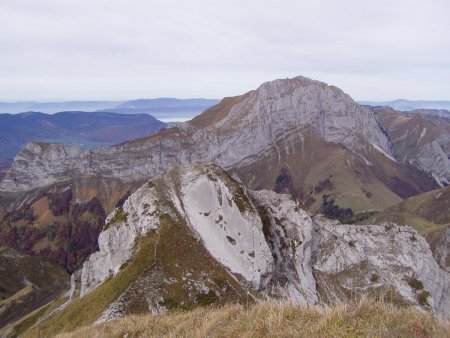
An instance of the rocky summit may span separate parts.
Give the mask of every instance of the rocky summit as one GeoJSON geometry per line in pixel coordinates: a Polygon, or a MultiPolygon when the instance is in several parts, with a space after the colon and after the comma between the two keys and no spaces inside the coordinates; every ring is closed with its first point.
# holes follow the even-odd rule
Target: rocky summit
{"type": "Polygon", "coordinates": [[[382,209],[415,194],[431,190],[433,182],[428,176],[444,177],[442,171],[434,172],[430,165],[423,171],[399,163],[388,135],[377,113],[356,103],[346,94],[336,87],[302,77],[291,78],[264,83],[257,89],[238,97],[226,98],[191,121],[162,131],[150,137],[129,142],[116,146],[90,150],[85,150],[72,146],[37,143],[30,143],[16,158],[0,185],[0,192],[4,194],[18,194],[22,197],[28,192],[61,183],[92,179],[117,180],[124,182],[141,182],[160,174],[176,165],[196,163],[214,163],[237,175],[246,186],[255,189],[263,188],[294,194],[308,204],[320,207],[322,193],[314,197],[314,187],[333,176],[333,189],[336,193],[336,199],[343,206],[353,205],[357,210],[382,209]]]}
{"type": "Polygon", "coordinates": [[[382,297],[398,304],[409,304],[419,309],[430,310],[448,319],[450,302],[450,275],[437,264],[425,239],[413,228],[391,224],[349,226],[318,216],[311,218],[300,202],[291,196],[265,190],[257,191],[248,190],[219,167],[211,165],[190,165],[175,168],[145,184],[127,199],[122,208],[117,208],[108,216],[105,227],[99,237],[99,251],[90,256],[79,271],[73,275],[69,300],[38,326],[42,333],[61,323],[70,323],[82,308],[86,322],[100,322],[135,313],[149,312],[160,313],[175,309],[189,309],[200,305],[225,303],[230,301],[253,302],[264,299],[288,300],[301,305],[324,304],[332,305],[366,295],[382,297]]]}
{"type": "Polygon", "coordinates": [[[281,157],[277,144],[282,140],[287,141],[285,145],[291,152],[296,151],[288,142],[299,137],[300,141],[306,137],[302,133],[306,127],[313,127],[313,132],[328,142],[341,144],[363,156],[363,147],[370,146],[395,162],[389,140],[380,127],[380,123],[376,115],[368,109],[360,106],[338,88],[301,77],[292,79],[278,80],[263,84],[259,88],[240,97],[225,99],[219,104],[188,123],[168,130],[150,138],[127,143],[119,146],[87,151],[72,147],[31,143],[16,159],[10,171],[1,184],[1,191],[24,191],[54,183],[64,178],[69,179],[70,175],[115,177],[129,181],[155,176],[174,165],[195,162],[214,162],[226,168],[241,165],[264,153],[274,151],[281,157]]]}

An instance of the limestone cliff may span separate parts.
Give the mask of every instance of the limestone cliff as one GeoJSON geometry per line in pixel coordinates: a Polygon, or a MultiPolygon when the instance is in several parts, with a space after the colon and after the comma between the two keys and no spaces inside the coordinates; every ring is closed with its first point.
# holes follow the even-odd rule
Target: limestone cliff
{"type": "Polygon", "coordinates": [[[21,192],[77,177],[101,176],[121,179],[125,181],[133,181],[151,178],[178,164],[205,162],[213,162],[225,168],[238,167],[253,161],[264,153],[274,151],[280,154],[279,141],[285,140],[284,148],[292,148],[293,140],[303,140],[311,130],[326,141],[343,145],[363,157],[365,148],[373,148],[388,158],[395,161],[389,140],[381,128],[377,116],[370,110],[357,104],[346,94],[339,89],[320,82],[301,77],[264,83],[257,89],[233,100],[231,106],[226,99],[217,107],[212,108],[193,120],[178,127],[170,128],[149,138],[130,142],[117,146],[88,151],[72,146],[31,143],[18,155],[0,185],[0,191],[9,192],[21,192]]]}
{"type": "Polygon", "coordinates": [[[120,280],[122,271],[127,271],[139,254],[146,236],[155,236],[156,240],[152,249],[154,260],[149,266],[143,266],[139,274],[97,317],[101,321],[136,312],[134,305],[138,296],[142,304],[139,311],[160,312],[177,306],[182,308],[202,304],[200,295],[209,294],[211,302],[222,302],[227,300],[226,292],[233,292],[234,298],[242,301],[267,297],[304,304],[333,304],[367,295],[430,310],[448,318],[450,302],[450,275],[437,264],[425,239],[414,229],[389,223],[378,225],[346,225],[318,216],[311,218],[299,202],[290,196],[267,191],[249,191],[218,167],[209,165],[195,165],[176,168],[144,185],[126,201],[122,209],[116,209],[108,218],[108,225],[99,238],[100,251],[92,255],[72,281],[71,303],[94,292],[105,292],[100,288],[120,280]],[[180,240],[179,236],[192,239],[190,252],[204,252],[203,256],[190,257],[193,261],[185,262],[184,245],[179,245],[163,254],[164,247],[180,240]],[[168,221],[172,225],[170,236],[166,235],[168,221]],[[211,260],[209,264],[203,264],[205,257],[211,260]],[[225,271],[218,279],[218,272],[225,271]]]}

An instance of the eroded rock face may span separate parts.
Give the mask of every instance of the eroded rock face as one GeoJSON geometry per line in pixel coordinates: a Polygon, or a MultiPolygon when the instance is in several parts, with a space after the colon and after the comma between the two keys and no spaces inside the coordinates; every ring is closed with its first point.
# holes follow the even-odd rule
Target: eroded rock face
{"type": "Polygon", "coordinates": [[[181,169],[182,173],[180,201],[176,205],[180,214],[185,218],[189,226],[199,237],[204,246],[216,260],[236,274],[243,276],[255,289],[259,289],[262,278],[272,270],[273,259],[262,230],[263,225],[256,211],[242,187],[230,178],[221,177],[224,173],[217,174],[215,169],[208,173],[203,169],[193,175],[188,168],[181,169]]]}
{"type": "MultiPolygon", "coordinates": [[[[188,296],[201,293],[222,299],[227,287],[210,274],[224,268],[237,284],[232,289],[239,290],[236,297],[269,297],[304,304],[334,304],[366,295],[370,295],[431,310],[445,317],[449,317],[450,299],[450,274],[439,267],[425,239],[412,228],[388,223],[380,225],[344,225],[320,216],[310,217],[299,202],[290,196],[267,191],[248,191],[217,166],[205,165],[176,167],[168,173],[152,180],[128,198],[122,209],[116,209],[108,219],[108,228],[101,234],[99,242],[100,251],[90,257],[77,277],[73,279],[72,296],[84,295],[121,271],[126,261],[132,260],[138,249],[139,240],[154,230],[161,246],[155,246],[155,261],[101,316],[102,321],[129,313],[133,297],[147,300],[147,309],[151,312],[164,312],[170,302],[179,302],[173,286],[189,288],[188,296]],[[209,264],[195,263],[189,271],[177,277],[169,273],[168,264],[180,271],[193,259],[185,262],[181,245],[157,255],[163,246],[190,237],[195,238],[189,252],[206,250],[200,257],[210,257],[209,264]],[[164,262],[170,255],[173,261],[164,262]],[[168,219],[172,225],[167,229],[168,219]]],[[[201,304],[194,299],[194,304],[201,304]]]]}
{"type": "Polygon", "coordinates": [[[73,145],[53,144],[49,144],[38,142],[31,142],[17,155],[13,163],[14,168],[11,167],[1,184],[0,189],[4,191],[12,191],[14,192],[30,190],[36,187],[42,187],[57,182],[63,182],[71,179],[71,175],[76,175],[87,172],[89,151],[85,150],[73,145]]]}
{"type": "Polygon", "coordinates": [[[389,223],[378,225],[359,225],[349,226],[321,217],[314,217],[316,225],[313,242],[315,257],[313,268],[321,293],[322,299],[331,303],[335,303],[356,295],[365,293],[382,296],[389,300],[407,303],[418,307],[429,308],[440,315],[449,316],[450,296],[450,274],[440,268],[434,258],[427,242],[415,229],[407,226],[399,226],[389,223]]]}
{"type": "Polygon", "coordinates": [[[314,226],[312,220],[297,200],[288,195],[263,190],[250,192],[254,202],[265,225],[264,232],[274,258],[274,268],[265,286],[268,293],[275,297],[288,299],[303,305],[315,304],[320,303],[316,288],[316,282],[313,275],[312,263],[313,259],[312,242],[314,226]]]}
{"type": "Polygon", "coordinates": [[[450,119],[439,116],[439,111],[417,111],[413,113],[403,112],[396,111],[387,107],[373,109],[378,113],[389,136],[399,162],[409,164],[414,166],[433,177],[438,184],[442,187],[450,183],[450,119]]]}
{"type": "Polygon", "coordinates": [[[207,114],[175,128],[170,128],[146,139],[126,143],[122,145],[88,151],[72,146],[30,143],[16,158],[0,186],[0,191],[9,192],[21,192],[77,177],[86,177],[95,176],[119,178],[125,181],[136,181],[153,177],[176,165],[202,162],[215,163],[225,168],[240,166],[249,163],[262,154],[274,150],[280,152],[276,145],[278,140],[303,139],[307,128],[313,128],[314,132],[329,142],[341,144],[359,154],[363,154],[363,148],[372,147],[389,158],[393,159],[393,153],[388,139],[384,133],[374,112],[357,104],[346,94],[339,89],[320,82],[301,77],[291,79],[277,80],[263,84],[256,90],[241,97],[230,107],[223,107],[225,103],[215,108],[224,110],[223,116],[213,116],[209,122],[207,114]]]}
{"type": "MultiPolygon", "coordinates": [[[[449,157],[450,153],[446,153],[442,147],[438,139],[424,145],[419,148],[418,155],[414,158],[409,160],[409,163],[430,174],[434,177],[440,186],[443,187],[450,184],[450,162],[449,157]]],[[[448,134],[446,138],[450,138],[448,134]]]]}
{"type": "MultiPolygon", "coordinates": [[[[88,261],[84,262],[81,270],[76,277],[81,282],[80,287],[79,296],[83,296],[97,286],[108,277],[117,273],[122,265],[130,258],[133,252],[133,247],[137,237],[144,236],[150,229],[156,229],[160,220],[155,214],[157,197],[155,191],[144,185],[126,200],[122,208],[116,208],[113,212],[106,220],[105,228],[99,236],[98,242],[99,246],[99,250],[90,256],[88,261]]],[[[72,295],[75,291],[75,286],[72,282],[72,295]]]]}

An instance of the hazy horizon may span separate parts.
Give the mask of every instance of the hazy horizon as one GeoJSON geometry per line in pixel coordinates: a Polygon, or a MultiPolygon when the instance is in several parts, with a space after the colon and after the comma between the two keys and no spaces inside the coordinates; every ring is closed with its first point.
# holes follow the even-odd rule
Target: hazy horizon
{"type": "Polygon", "coordinates": [[[23,103],[27,102],[38,103],[53,103],[76,102],[115,102],[119,103],[138,100],[146,100],[169,99],[186,100],[195,99],[216,100],[220,100],[221,98],[196,97],[195,97],[138,97],[140,98],[120,99],[98,99],[54,99],[32,100],[28,99],[20,100],[2,100],[0,97],[0,103],[23,103]]]}
{"type": "MultiPolygon", "coordinates": [[[[0,99],[0,103],[28,103],[26,102],[35,103],[57,103],[80,102],[115,102],[119,103],[137,100],[145,100],[168,99],[172,99],[185,100],[194,99],[217,100],[222,100],[225,96],[220,98],[210,97],[161,97],[135,98],[119,100],[113,99],[63,99],[53,100],[49,99],[37,100],[4,100],[0,99]]],[[[445,98],[441,99],[433,99],[409,98],[398,98],[390,100],[383,100],[361,99],[355,99],[355,101],[360,103],[369,102],[377,103],[397,101],[405,100],[406,101],[415,101],[438,102],[450,102],[450,98],[448,99],[445,98]]]]}

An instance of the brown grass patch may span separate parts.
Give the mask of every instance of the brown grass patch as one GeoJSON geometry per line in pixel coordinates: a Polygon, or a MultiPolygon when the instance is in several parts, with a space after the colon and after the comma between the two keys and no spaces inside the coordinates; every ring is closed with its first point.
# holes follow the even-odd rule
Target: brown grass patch
{"type": "Polygon", "coordinates": [[[61,222],[65,221],[64,217],[55,216],[50,209],[48,197],[42,197],[32,205],[33,213],[37,219],[33,224],[33,226],[39,227],[50,224],[60,221],[61,222]]]}
{"type": "Polygon", "coordinates": [[[201,114],[197,116],[187,123],[198,128],[205,128],[214,124],[220,121],[225,118],[232,108],[237,104],[243,101],[252,91],[247,93],[239,96],[231,97],[227,97],[217,104],[211,107],[206,110],[201,114]]]}

